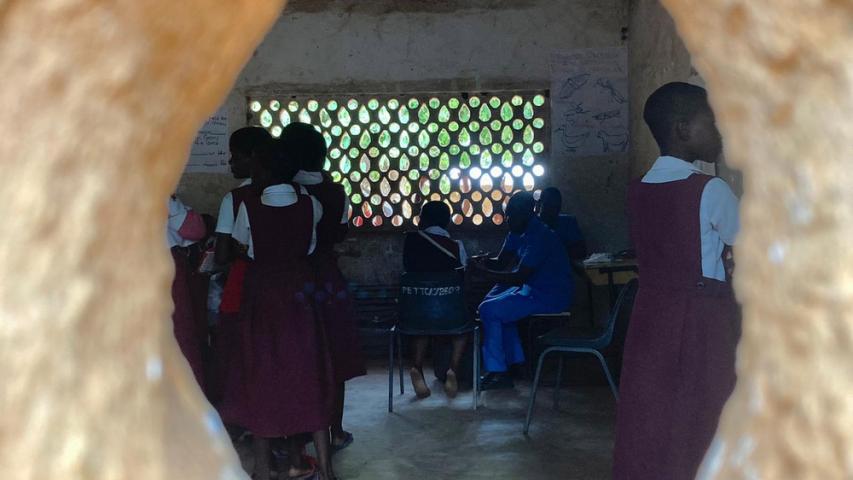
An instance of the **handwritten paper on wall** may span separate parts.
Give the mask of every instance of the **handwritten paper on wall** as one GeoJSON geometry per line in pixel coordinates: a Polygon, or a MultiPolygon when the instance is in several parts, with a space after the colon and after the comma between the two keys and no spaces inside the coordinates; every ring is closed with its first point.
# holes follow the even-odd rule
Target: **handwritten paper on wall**
{"type": "Polygon", "coordinates": [[[229,171],[228,124],[228,117],[224,107],[207,119],[200,129],[193,143],[185,171],[196,173],[221,173],[229,171]]]}
{"type": "Polygon", "coordinates": [[[588,156],[627,152],[629,147],[629,114],[627,60],[627,50],[621,47],[581,49],[551,54],[552,83],[551,98],[552,137],[552,152],[566,156],[588,156]]]}

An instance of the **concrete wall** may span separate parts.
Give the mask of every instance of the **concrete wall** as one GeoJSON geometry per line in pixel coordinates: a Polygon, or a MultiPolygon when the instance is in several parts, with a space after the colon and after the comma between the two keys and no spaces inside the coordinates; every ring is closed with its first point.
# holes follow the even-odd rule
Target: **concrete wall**
{"type": "MultiPolygon", "coordinates": [[[[628,22],[628,3],[624,0],[445,0],[419,1],[371,0],[294,0],[243,71],[228,101],[232,130],[244,125],[246,95],[265,93],[359,93],[449,91],[484,91],[500,89],[550,89],[550,52],[574,48],[623,45],[621,30],[628,22]]],[[[573,159],[550,158],[548,182],[561,188],[566,198],[566,210],[577,214],[594,250],[618,250],[627,246],[624,210],[624,188],[628,179],[629,155],[573,159]]],[[[343,265],[352,279],[365,282],[391,282],[400,271],[400,235],[377,233],[357,233],[342,247],[343,265]]],[[[222,195],[235,183],[225,175],[191,174],[183,178],[178,192],[186,202],[205,212],[214,212],[222,195]]],[[[455,232],[472,252],[499,248],[500,233],[461,232],[455,232]]]]}

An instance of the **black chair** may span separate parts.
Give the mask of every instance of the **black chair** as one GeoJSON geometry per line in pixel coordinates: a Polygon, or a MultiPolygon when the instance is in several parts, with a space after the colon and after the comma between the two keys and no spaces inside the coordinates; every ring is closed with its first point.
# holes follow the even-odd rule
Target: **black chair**
{"type": "Polygon", "coordinates": [[[618,402],[618,392],[606,361],[601,352],[612,343],[617,322],[622,323],[627,322],[638,287],[638,279],[633,279],[623,287],[608,317],[607,324],[601,329],[561,327],[546,334],[538,339],[546,348],[539,357],[535,375],[531,390],[527,415],[523,431],[525,435],[528,433],[534,406],[543,363],[545,358],[549,353],[558,352],[559,361],[554,391],[554,408],[558,408],[559,390],[563,366],[563,353],[586,353],[595,356],[599,361],[614,396],[618,402]]]}
{"type": "Polygon", "coordinates": [[[400,394],[404,395],[402,336],[452,336],[473,333],[474,337],[473,386],[473,408],[477,409],[479,393],[479,327],[466,307],[463,286],[463,276],[455,272],[447,273],[406,273],[401,276],[398,323],[389,329],[389,380],[388,411],[393,413],[393,374],[395,354],[395,344],[398,355],[400,394]]]}

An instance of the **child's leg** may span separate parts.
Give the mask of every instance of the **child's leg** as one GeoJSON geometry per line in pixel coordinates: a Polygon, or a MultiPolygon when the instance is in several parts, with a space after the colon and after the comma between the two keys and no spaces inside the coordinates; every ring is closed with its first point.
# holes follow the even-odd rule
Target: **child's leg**
{"type": "Polygon", "coordinates": [[[450,365],[450,369],[454,372],[458,372],[460,363],[466,347],[468,340],[468,334],[456,336],[452,338],[452,353],[450,365]]]}
{"type": "Polygon", "coordinates": [[[423,363],[427,346],[430,338],[426,336],[418,336],[413,338],[414,356],[413,361],[414,365],[410,372],[412,384],[418,398],[427,398],[431,393],[424,378],[423,371],[423,363]]]}
{"type": "Polygon", "coordinates": [[[287,437],[288,458],[290,465],[288,473],[288,476],[293,477],[297,477],[308,474],[311,470],[312,467],[303,460],[303,454],[305,446],[305,440],[304,435],[300,434],[287,437]]]}
{"type": "Polygon", "coordinates": [[[337,447],[345,443],[349,437],[349,433],[344,430],[342,424],[345,400],[345,383],[341,382],[336,388],[334,404],[334,408],[331,429],[330,427],[332,445],[337,447]]]}
{"type": "Polygon", "coordinates": [[[423,364],[427,347],[429,341],[429,337],[425,336],[417,336],[413,338],[412,344],[414,348],[414,352],[413,361],[414,367],[421,371],[423,370],[423,364]]]}
{"type": "Polygon", "coordinates": [[[317,455],[321,478],[323,480],[336,480],[331,461],[329,437],[328,430],[320,430],[313,433],[314,444],[317,455]]]}

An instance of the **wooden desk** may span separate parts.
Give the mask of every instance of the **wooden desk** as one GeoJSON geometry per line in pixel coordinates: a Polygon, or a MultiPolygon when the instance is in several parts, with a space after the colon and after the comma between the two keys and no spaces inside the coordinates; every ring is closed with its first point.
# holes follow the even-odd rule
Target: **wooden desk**
{"type": "Polygon", "coordinates": [[[614,260],[606,262],[584,263],[583,267],[589,283],[596,286],[608,286],[610,297],[610,305],[612,308],[617,296],[616,285],[623,285],[627,283],[631,280],[638,277],[639,271],[638,264],[635,258],[626,260],[614,260]]]}

